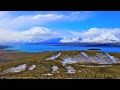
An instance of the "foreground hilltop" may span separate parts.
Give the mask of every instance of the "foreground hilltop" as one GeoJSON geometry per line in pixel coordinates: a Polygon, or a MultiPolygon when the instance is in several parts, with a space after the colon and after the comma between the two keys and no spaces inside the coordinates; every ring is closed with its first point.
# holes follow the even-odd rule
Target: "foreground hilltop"
{"type": "Polygon", "coordinates": [[[118,53],[103,53],[99,51],[84,51],[86,52],[78,51],[69,51],[55,52],[51,52],[33,53],[29,53],[14,51],[0,51],[0,78],[18,78],[18,79],[22,78],[26,79],[29,78],[33,79],[34,78],[39,79],[37,78],[44,79],[48,79],[52,78],[57,79],[61,79],[66,78],[64,79],[75,78],[120,78],[120,63],[119,65],[120,59],[120,54],[118,53]]]}

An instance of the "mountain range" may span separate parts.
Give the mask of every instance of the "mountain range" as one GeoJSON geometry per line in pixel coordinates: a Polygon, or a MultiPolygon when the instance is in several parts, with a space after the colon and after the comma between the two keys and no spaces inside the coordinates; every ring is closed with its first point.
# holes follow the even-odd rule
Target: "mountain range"
{"type": "Polygon", "coordinates": [[[83,37],[71,37],[67,38],[69,37],[64,38],[61,40],[59,41],[62,43],[97,43],[101,44],[102,42],[102,44],[109,43],[120,43],[120,34],[110,33],[104,33],[106,34],[101,34],[97,36],[91,35],[92,36],[81,38],[83,37]]]}

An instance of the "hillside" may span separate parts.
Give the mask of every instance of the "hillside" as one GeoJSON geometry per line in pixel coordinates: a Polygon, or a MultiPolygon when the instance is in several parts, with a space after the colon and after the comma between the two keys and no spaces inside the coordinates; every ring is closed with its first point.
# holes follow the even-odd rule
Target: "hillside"
{"type": "MultiPolygon", "coordinates": [[[[119,66],[120,58],[120,54],[116,53],[110,53],[110,55],[115,57],[117,61],[118,58],[118,63],[95,63],[93,60],[93,63],[87,62],[84,61],[85,57],[87,58],[86,54],[89,57],[94,57],[98,52],[99,56],[103,54],[99,54],[101,52],[91,51],[87,51],[81,54],[84,55],[81,57],[79,54],[81,53],[78,51],[63,51],[58,54],[58,52],[52,52],[34,53],[28,53],[13,51],[0,51],[0,56],[1,60],[8,60],[4,62],[0,62],[0,76],[1,80],[3,78],[9,79],[12,78],[19,79],[21,78],[25,79],[29,78],[32,79],[51,79],[49,78],[57,79],[61,79],[66,78],[64,79],[77,78],[75,79],[81,78],[85,78],[83,79],[90,78],[120,78],[120,64],[119,66]],[[66,57],[73,58],[72,60],[75,58],[83,58],[83,62],[80,61],[80,62],[75,61],[74,63],[70,63],[71,61],[69,63],[65,63],[64,59],[68,58],[66,57]],[[76,56],[77,55],[79,56],[76,56]]],[[[106,60],[108,60],[108,62],[112,62],[106,57],[105,55],[106,60]]],[[[98,62],[100,62],[99,59],[98,62]]],[[[103,62],[102,60],[101,62],[103,62]]]]}

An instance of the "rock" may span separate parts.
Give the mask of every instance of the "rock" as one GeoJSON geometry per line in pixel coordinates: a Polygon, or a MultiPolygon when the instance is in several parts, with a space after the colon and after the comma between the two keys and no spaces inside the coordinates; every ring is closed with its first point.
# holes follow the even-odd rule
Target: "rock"
{"type": "Polygon", "coordinates": [[[48,60],[54,60],[59,57],[60,57],[61,53],[56,54],[58,55],[54,55],[49,58],[45,59],[48,60]]]}

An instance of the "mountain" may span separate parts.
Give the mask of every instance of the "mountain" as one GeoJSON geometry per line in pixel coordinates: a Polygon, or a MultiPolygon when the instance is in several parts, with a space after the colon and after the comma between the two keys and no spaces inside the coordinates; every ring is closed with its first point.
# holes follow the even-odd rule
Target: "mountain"
{"type": "Polygon", "coordinates": [[[64,38],[61,40],[59,41],[62,43],[100,43],[98,44],[103,43],[101,44],[106,43],[120,43],[120,34],[112,33],[103,33],[105,34],[101,34],[97,36],[92,35],[87,37],[82,38],[80,37],[76,37],[64,38]]]}
{"type": "Polygon", "coordinates": [[[3,49],[8,48],[10,46],[6,46],[0,45],[0,50],[3,49]]]}
{"type": "Polygon", "coordinates": [[[24,42],[24,44],[60,44],[60,40],[63,38],[52,38],[54,39],[50,39],[42,41],[38,41],[34,42],[35,41],[31,42],[24,42]]]}
{"type": "Polygon", "coordinates": [[[42,43],[53,44],[51,43],[58,44],[59,44],[61,39],[64,39],[62,38],[52,38],[54,39],[50,39],[40,42],[42,43]]]}
{"type": "Polygon", "coordinates": [[[82,42],[86,42],[97,43],[120,43],[120,37],[117,36],[117,35],[110,33],[105,33],[107,34],[103,34],[98,36],[91,39],[90,37],[88,38],[83,39],[82,42]]]}

